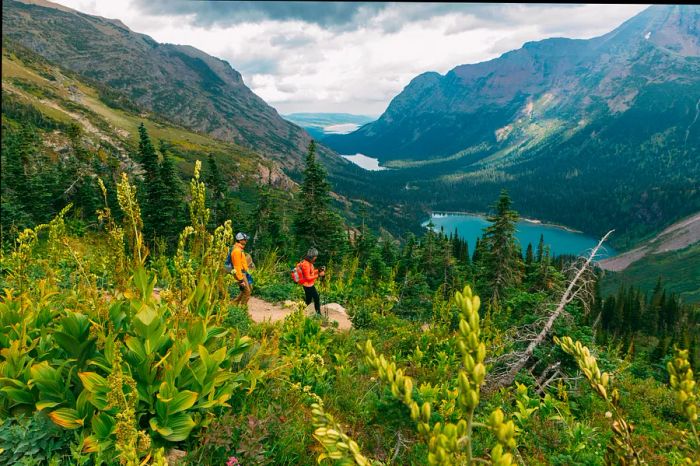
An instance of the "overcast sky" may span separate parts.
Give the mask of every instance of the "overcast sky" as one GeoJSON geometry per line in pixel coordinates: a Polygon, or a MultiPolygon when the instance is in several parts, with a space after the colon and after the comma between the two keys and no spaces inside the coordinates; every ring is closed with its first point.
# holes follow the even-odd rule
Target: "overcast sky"
{"type": "Polygon", "coordinates": [[[161,42],[191,45],[227,61],[242,74],[245,82],[252,90],[283,114],[295,112],[342,112],[378,116],[413,77],[427,71],[436,71],[443,74],[458,65],[485,61],[522,46],[524,42],[553,37],[588,38],[605,34],[649,5],[599,5],[419,3],[305,2],[218,2],[163,0],[53,0],[82,12],[120,20],[134,31],[146,34],[161,42]]]}

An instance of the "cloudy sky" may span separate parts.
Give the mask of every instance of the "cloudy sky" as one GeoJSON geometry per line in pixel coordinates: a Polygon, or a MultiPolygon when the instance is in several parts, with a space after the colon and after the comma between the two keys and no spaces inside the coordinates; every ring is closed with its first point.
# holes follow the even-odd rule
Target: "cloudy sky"
{"type": "Polygon", "coordinates": [[[485,61],[522,46],[524,42],[553,37],[588,38],[605,34],[649,5],[605,5],[418,3],[305,2],[222,2],[159,0],[53,0],[83,12],[120,20],[134,31],[146,34],[161,42],[191,45],[227,61],[242,74],[246,84],[282,114],[297,112],[342,112],[378,116],[413,77],[427,71],[445,73],[457,65],[485,61]]]}

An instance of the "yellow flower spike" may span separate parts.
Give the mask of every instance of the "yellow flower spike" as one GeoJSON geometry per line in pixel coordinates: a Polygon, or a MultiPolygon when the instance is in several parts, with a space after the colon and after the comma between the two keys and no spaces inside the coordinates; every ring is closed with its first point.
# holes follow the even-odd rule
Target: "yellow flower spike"
{"type": "Polygon", "coordinates": [[[477,362],[482,362],[485,360],[486,352],[486,348],[484,343],[480,343],[477,349],[477,362]]]}
{"type": "Polygon", "coordinates": [[[459,352],[463,354],[467,353],[467,348],[464,342],[460,340],[457,344],[458,344],[458,349],[461,351],[459,352]]]}
{"type": "Polygon", "coordinates": [[[486,373],[486,368],[483,363],[478,363],[474,368],[473,372],[475,384],[478,386],[482,384],[484,380],[486,373]]]}
{"type": "Polygon", "coordinates": [[[459,329],[461,333],[465,337],[471,333],[468,323],[464,320],[460,320],[459,327],[459,329]]]}
{"type": "Polygon", "coordinates": [[[492,412],[490,416],[490,420],[491,424],[495,426],[499,425],[503,422],[504,416],[503,412],[498,408],[492,412]]]}
{"type": "Polygon", "coordinates": [[[414,421],[419,419],[420,415],[420,410],[417,404],[415,403],[413,404],[412,404],[410,408],[411,412],[411,417],[414,421]]]}
{"type": "Polygon", "coordinates": [[[478,334],[479,332],[479,316],[477,312],[473,312],[473,313],[469,315],[469,325],[472,330],[472,332],[478,334]]]}
{"type": "Polygon", "coordinates": [[[413,381],[410,377],[406,376],[404,378],[404,391],[410,395],[412,395],[413,389],[413,381]]]}
{"type": "Polygon", "coordinates": [[[466,354],[464,358],[464,363],[465,369],[468,373],[473,371],[476,364],[476,362],[472,356],[473,355],[467,354],[466,354]]]}
{"type": "Polygon", "coordinates": [[[428,423],[430,419],[431,415],[431,408],[429,403],[425,402],[424,402],[421,408],[421,419],[426,423],[428,423]]]}

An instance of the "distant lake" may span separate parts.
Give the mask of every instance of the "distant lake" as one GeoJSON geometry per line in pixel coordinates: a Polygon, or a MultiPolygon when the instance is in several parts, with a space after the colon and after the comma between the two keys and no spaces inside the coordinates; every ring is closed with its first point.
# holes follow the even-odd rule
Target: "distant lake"
{"type": "Polygon", "coordinates": [[[367,170],[374,171],[382,170],[386,170],[386,167],[380,167],[378,159],[374,158],[359,153],[354,155],[341,155],[346,159],[367,170]]]}
{"type": "MultiPolygon", "coordinates": [[[[598,244],[599,239],[554,225],[544,224],[534,221],[520,220],[516,226],[516,237],[520,243],[524,255],[530,242],[535,253],[541,235],[543,235],[545,245],[550,245],[550,250],[553,255],[571,254],[578,255],[585,255],[598,244]]],[[[459,214],[433,214],[432,220],[438,232],[442,226],[444,229],[444,233],[449,235],[457,229],[459,236],[468,242],[470,253],[473,253],[477,237],[482,237],[484,227],[490,224],[484,217],[477,215],[459,214]]],[[[604,244],[596,255],[596,261],[617,255],[616,250],[604,244]]],[[[423,226],[427,226],[428,222],[424,222],[423,226]]]]}
{"type": "Polygon", "coordinates": [[[335,124],[327,126],[323,128],[325,134],[347,134],[354,131],[360,127],[360,124],[350,123],[344,123],[340,124],[335,124]]]}

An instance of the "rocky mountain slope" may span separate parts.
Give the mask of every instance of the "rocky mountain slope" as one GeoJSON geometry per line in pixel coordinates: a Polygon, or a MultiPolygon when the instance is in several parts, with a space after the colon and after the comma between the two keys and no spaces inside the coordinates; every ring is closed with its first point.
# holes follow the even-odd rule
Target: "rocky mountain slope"
{"type": "MultiPolygon", "coordinates": [[[[665,85],[674,85],[672,97],[682,97],[687,87],[693,91],[688,97],[689,103],[696,104],[700,49],[700,6],[652,6],[606,35],[588,40],[556,38],[527,43],[520,49],[506,53],[494,60],[456,67],[445,75],[429,72],[416,77],[391,103],[384,114],[376,121],[351,134],[330,137],[327,144],[343,153],[362,152],[385,161],[399,159],[426,159],[449,156],[465,149],[485,144],[494,150],[539,137],[535,126],[546,127],[549,136],[581,131],[602,117],[614,117],[635,108],[646,91],[665,85]]],[[[684,105],[679,111],[688,112],[684,105]]]]}
{"type": "MultiPolygon", "coordinates": [[[[250,149],[217,139],[162,120],[156,115],[145,116],[122,96],[94,82],[86,81],[76,74],[63,69],[4,37],[2,52],[2,90],[3,116],[22,121],[33,118],[42,118],[54,122],[57,127],[67,127],[74,123],[82,128],[83,142],[113,166],[115,171],[140,172],[140,167],[132,157],[138,144],[138,125],[144,123],[154,141],[165,141],[183,174],[191,176],[195,159],[205,162],[211,153],[221,168],[224,178],[232,184],[239,184],[245,180],[255,183],[270,183],[275,187],[285,191],[293,190],[296,184],[282,172],[277,163],[266,159],[250,149]]],[[[63,131],[56,130],[47,134],[43,142],[44,149],[61,158],[70,144],[63,131]]]]}
{"type": "MultiPolygon", "coordinates": [[[[119,21],[88,15],[47,1],[27,0],[23,1],[3,0],[3,35],[34,51],[53,62],[121,92],[145,111],[155,113],[189,129],[211,135],[221,140],[252,148],[294,170],[300,167],[311,137],[301,128],[281,118],[278,113],[245,85],[240,74],[226,62],[187,45],[161,44],[149,37],[132,31],[119,21]]],[[[337,165],[346,165],[345,161],[323,148],[319,148],[326,162],[337,165]]]]}
{"type": "MultiPolygon", "coordinates": [[[[620,255],[600,261],[598,264],[602,269],[612,271],[621,271],[640,260],[648,256],[661,254],[686,248],[690,245],[700,242],[700,212],[667,228],[655,237],[634,249],[620,255]]],[[[700,270],[700,263],[698,267],[700,270]]]]}
{"type": "Polygon", "coordinates": [[[652,236],[678,220],[700,210],[700,7],[692,5],[652,6],[608,34],[590,40],[550,39],[531,43],[488,62],[458,66],[444,76],[432,72],[418,76],[393,100],[382,117],[350,134],[329,136],[324,142],[341,153],[362,153],[376,157],[387,167],[403,169],[382,171],[383,189],[408,202],[422,203],[436,210],[486,211],[500,189],[507,188],[520,211],[527,216],[563,224],[598,236],[616,228],[613,244],[622,250],[652,236]]]}

